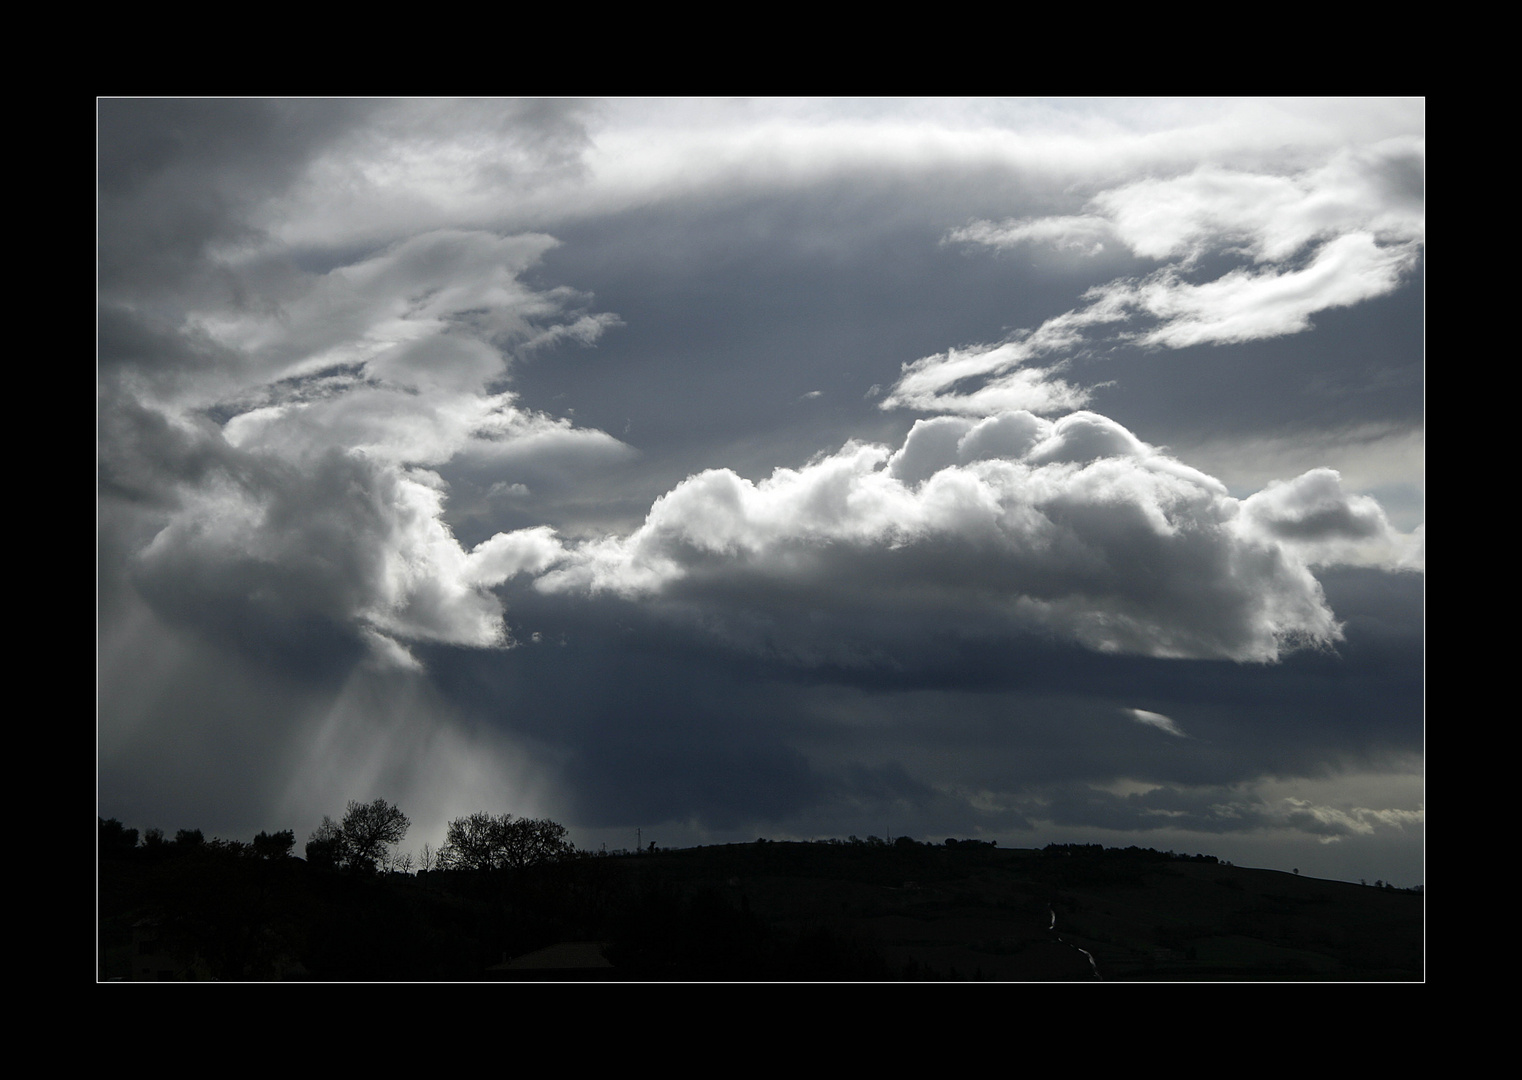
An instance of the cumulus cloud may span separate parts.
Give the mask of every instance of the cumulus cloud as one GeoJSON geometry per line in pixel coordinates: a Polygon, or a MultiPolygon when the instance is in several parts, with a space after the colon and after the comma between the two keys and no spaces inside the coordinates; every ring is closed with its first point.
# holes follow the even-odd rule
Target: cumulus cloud
{"type": "MultiPolygon", "coordinates": [[[[405,470],[335,450],[298,467],[268,456],[245,456],[241,474],[226,473],[183,494],[179,509],[136,559],[133,567],[141,588],[160,611],[229,634],[280,639],[303,626],[334,634],[361,633],[372,646],[383,638],[489,647],[505,643],[500,600],[477,586],[481,575],[441,519],[443,495],[437,476],[421,469],[405,470]]],[[[506,566],[487,569],[486,578],[499,578],[506,566]]]]}
{"type": "Polygon", "coordinates": [[[1346,565],[1418,570],[1425,570],[1424,525],[1404,535],[1391,525],[1382,507],[1373,497],[1344,493],[1338,471],[1321,467],[1289,481],[1275,481],[1243,501],[1243,520],[1247,527],[1293,550],[1309,565],[1346,565]]]}
{"type": "Polygon", "coordinates": [[[498,533],[474,547],[467,560],[466,576],[472,583],[480,585],[498,585],[522,573],[539,574],[560,560],[565,554],[563,546],[550,527],[540,526],[507,533],[498,533]]]}
{"type": "Polygon", "coordinates": [[[947,241],[1000,248],[1040,245],[1095,254],[1110,240],[1143,258],[1167,263],[1141,278],[1124,277],[1086,291],[1083,305],[1001,343],[936,354],[910,363],[880,406],[978,414],[995,407],[1051,412],[1084,403],[1084,391],[1050,378],[1057,367],[1027,367],[1029,361],[1075,351],[1088,341],[1095,327],[1142,323],[1143,329],[1114,328],[1114,340],[1171,349],[1259,340],[1306,332],[1317,312],[1351,306],[1392,292],[1418,263],[1425,234],[1424,139],[1408,135],[1335,152],[1317,166],[1290,173],[1249,172],[1206,161],[1180,176],[1143,178],[1099,192],[1078,215],[973,222],[948,234],[947,241]],[[1194,280],[1206,255],[1248,261],[1205,280],[1194,280]]]}
{"type": "MultiPolygon", "coordinates": [[[[855,442],[800,469],[781,469],[757,483],[724,469],[696,474],[656,501],[639,530],[574,546],[535,585],[542,593],[611,592],[631,598],[674,596],[711,609],[705,617],[715,626],[740,617],[720,612],[718,600],[765,618],[768,607],[807,591],[816,607],[833,595],[846,607],[924,619],[951,617],[985,634],[1040,631],[1108,652],[1273,662],[1289,647],[1338,641],[1341,632],[1284,513],[1248,512],[1219,482],[1149,446],[1109,418],[1081,411],[1052,422],[1025,411],[984,418],[941,417],[918,422],[899,450],[855,442]]],[[[1316,476],[1293,486],[1305,498],[1271,503],[1294,508],[1312,498],[1316,476]]]]}
{"type": "Polygon", "coordinates": [[[213,343],[230,363],[191,392],[155,392],[127,379],[108,389],[106,471],[124,488],[150,490],[169,513],[132,565],[142,589],[162,612],[240,637],[297,640],[293,625],[365,644],[381,667],[416,667],[406,641],[493,648],[509,644],[501,600],[490,590],[518,573],[539,573],[558,558],[558,543],[541,528],[496,535],[467,554],[443,518],[448,486],[435,468],[460,459],[479,471],[535,459],[616,458],[628,450],[611,436],[516,406],[516,395],[502,388],[512,351],[561,335],[589,343],[616,318],[584,312],[585,299],[567,290],[535,291],[519,278],[555,241],[541,235],[503,237],[481,232],[443,231],[415,237],[371,256],[298,281],[276,304],[191,311],[181,335],[213,343]]]}

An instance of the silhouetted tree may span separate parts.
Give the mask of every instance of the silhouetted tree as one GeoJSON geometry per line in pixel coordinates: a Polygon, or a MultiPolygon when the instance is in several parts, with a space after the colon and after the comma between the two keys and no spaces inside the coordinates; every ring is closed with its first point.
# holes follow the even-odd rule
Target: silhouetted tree
{"type": "Polygon", "coordinates": [[[501,820],[487,813],[478,812],[450,822],[447,828],[446,841],[437,854],[438,865],[444,869],[493,869],[505,864],[505,854],[502,850],[501,836],[511,815],[504,815],[501,820]]]}
{"type": "Polygon", "coordinates": [[[307,861],[315,865],[339,866],[359,870],[374,870],[389,846],[400,842],[411,823],[400,809],[383,799],[376,799],[371,804],[349,801],[342,823],[336,824],[327,816],[306,844],[307,861]]]}
{"type": "Polygon", "coordinates": [[[348,805],[341,828],[345,846],[345,855],[350,864],[372,869],[386,848],[401,841],[410,826],[410,821],[401,810],[382,799],[377,799],[367,805],[352,800],[348,805]]]}
{"type": "Polygon", "coordinates": [[[443,869],[486,869],[519,868],[560,859],[575,853],[575,847],[567,840],[565,827],[547,819],[514,818],[510,813],[495,817],[486,813],[476,813],[449,823],[445,844],[437,853],[438,866],[443,869]]]}
{"type": "Polygon", "coordinates": [[[574,855],[575,846],[566,839],[567,831],[565,827],[549,819],[518,819],[508,827],[508,849],[510,865],[519,867],[554,861],[574,855]]]}
{"type": "Polygon", "coordinates": [[[137,847],[138,835],[137,829],[126,829],[118,819],[99,819],[99,847],[102,854],[108,853],[115,854],[132,850],[137,847]]]}
{"type": "Polygon", "coordinates": [[[325,815],[322,822],[309,839],[305,846],[306,859],[310,865],[326,868],[336,868],[342,860],[343,852],[342,836],[340,827],[325,815]]]}
{"type": "Polygon", "coordinates": [[[259,857],[269,859],[279,859],[287,857],[294,845],[294,831],[289,829],[271,834],[262,831],[254,838],[252,846],[254,854],[259,857]]]}

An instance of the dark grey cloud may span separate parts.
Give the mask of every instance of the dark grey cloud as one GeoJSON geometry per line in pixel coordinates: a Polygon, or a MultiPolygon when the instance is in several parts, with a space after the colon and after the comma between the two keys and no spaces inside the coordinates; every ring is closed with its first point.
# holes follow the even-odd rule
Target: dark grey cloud
{"type": "Polygon", "coordinates": [[[366,462],[334,452],[300,469],[246,455],[237,476],[225,476],[218,505],[194,514],[181,514],[138,555],[133,570],[138,589],[160,615],[172,621],[190,623],[221,639],[230,639],[253,651],[281,650],[297,664],[343,647],[354,612],[362,611],[386,572],[384,561],[389,533],[398,528],[396,479],[366,462]]]}
{"type": "MultiPolygon", "coordinates": [[[[990,275],[985,263],[939,241],[967,212],[965,202],[940,207],[916,181],[863,192],[852,179],[780,205],[774,198],[703,199],[666,204],[559,230],[563,243],[544,258],[544,282],[575,282],[624,320],[619,332],[567,364],[527,364],[516,382],[529,401],[559,400],[576,409],[580,421],[628,437],[647,455],[642,468],[658,470],[667,457],[679,454],[652,497],[700,467],[731,467],[751,477],[781,465],[797,465],[828,444],[843,427],[863,437],[898,439],[914,418],[884,416],[865,394],[874,384],[891,385],[904,361],[973,336],[996,336],[1070,299],[1079,281],[1002,266],[990,275]],[[799,401],[818,389],[820,398],[799,401]]],[[[947,180],[978,205],[992,204],[992,194],[965,178],[947,180]]]]}
{"type": "Polygon", "coordinates": [[[1423,604],[1420,575],[1365,570],[1333,575],[1333,596],[1349,627],[1337,654],[1301,652],[1274,666],[1113,656],[1036,639],[970,642],[906,626],[875,641],[878,663],[800,666],[784,656],[737,652],[698,625],[675,623],[640,605],[609,599],[550,605],[526,590],[507,605],[521,647],[505,654],[428,652],[430,668],[451,699],[481,718],[548,746],[547,759],[567,761],[555,780],[587,825],[614,827],[622,804],[628,821],[720,831],[787,821],[802,830],[884,833],[889,818],[898,832],[1027,829],[1033,820],[1151,835],[1162,828],[1231,835],[1293,825],[1304,813],[1255,791],[1265,777],[1321,774],[1330,766],[1376,770],[1420,756],[1424,739],[1421,677],[1423,604]],[[1122,716],[1124,708],[1144,708],[1175,719],[1190,738],[1170,738],[1122,716]],[[1121,779],[1148,790],[1135,796],[1110,790],[1121,779]]]}
{"type": "Polygon", "coordinates": [[[99,256],[102,297],[111,298],[123,292],[138,296],[173,286],[224,287],[237,294],[233,280],[206,281],[202,276],[207,245],[253,241],[260,233],[247,217],[257,201],[279,194],[320,149],[376,107],[362,102],[160,99],[102,99],[98,104],[99,256]]]}

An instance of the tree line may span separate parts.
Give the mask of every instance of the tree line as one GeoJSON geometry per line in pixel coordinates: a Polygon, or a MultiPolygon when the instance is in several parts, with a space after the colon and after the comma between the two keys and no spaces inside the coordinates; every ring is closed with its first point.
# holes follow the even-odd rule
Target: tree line
{"type": "MultiPolygon", "coordinates": [[[[412,822],[399,807],[380,797],[368,803],[351,800],[338,822],[326,815],[303,847],[308,865],[360,872],[428,870],[480,870],[521,869],[578,855],[565,827],[551,820],[476,812],[449,822],[444,845],[435,851],[425,844],[419,860],[397,850],[412,822]]],[[[99,854],[108,857],[139,851],[161,851],[167,854],[196,850],[277,860],[290,856],[295,845],[294,830],[258,834],[251,843],[214,839],[208,842],[200,830],[179,830],[172,842],[158,829],[147,830],[140,845],[138,830],[125,828],[117,819],[99,819],[99,854]]]]}
{"type": "Polygon", "coordinates": [[[101,856],[111,856],[134,852],[173,854],[194,851],[204,851],[266,859],[280,859],[289,856],[295,844],[294,830],[289,829],[270,833],[261,831],[251,843],[215,838],[207,841],[201,829],[179,829],[173,839],[168,839],[160,828],[146,829],[139,840],[139,830],[126,828],[118,819],[99,819],[98,845],[101,856]]]}
{"type": "MultiPolygon", "coordinates": [[[[464,870],[520,869],[573,856],[577,853],[564,826],[549,819],[519,818],[507,813],[497,816],[480,811],[449,822],[444,845],[433,853],[426,844],[417,869],[464,870]]],[[[370,804],[351,801],[339,823],[326,816],[306,846],[307,861],[315,865],[372,871],[380,867],[411,871],[413,864],[410,854],[388,859],[389,851],[402,840],[411,824],[401,809],[379,798],[370,804]]]]}

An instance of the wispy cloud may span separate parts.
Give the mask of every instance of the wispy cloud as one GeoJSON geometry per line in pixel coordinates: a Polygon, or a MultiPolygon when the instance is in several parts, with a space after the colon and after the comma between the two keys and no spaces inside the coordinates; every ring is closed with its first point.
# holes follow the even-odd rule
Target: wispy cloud
{"type": "Polygon", "coordinates": [[[1003,222],[977,221],[949,232],[945,242],[975,244],[998,248],[1015,247],[1024,244],[1048,245],[1059,250],[1073,250],[1083,254],[1094,255],[1104,250],[1105,242],[1118,240],[1114,224],[1107,218],[1095,215],[1074,215],[1038,218],[1009,219],[1003,222]]]}
{"type": "Polygon", "coordinates": [[[1174,720],[1162,714],[1135,708],[1126,708],[1121,710],[1137,722],[1160,730],[1176,737],[1186,737],[1184,732],[1180,729],[1174,720]]]}
{"type": "Polygon", "coordinates": [[[1318,312],[1354,305],[1392,292],[1418,263],[1425,234],[1424,140],[1407,136],[1333,154],[1322,165],[1289,174],[1237,171],[1208,162],[1172,179],[1144,178],[1100,192],[1076,215],[973,222],[948,234],[948,241],[997,248],[1045,246],[1097,255],[1108,242],[1167,265],[1139,278],[1119,278],[1083,293],[1084,304],[1004,342],[951,350],[904,364],[903,373],[880,407],[977,414],[997,407],[1052,412],[1084,404],[1087,392],[1055,378],[1061,359],[1096,343],[1129,341],[1150,348],[1178,349],[1209,344],[1233,344],[1303,333],[1318,312]],[[1248,262],[1196,281],[1205,256],[1248,262]]]}

